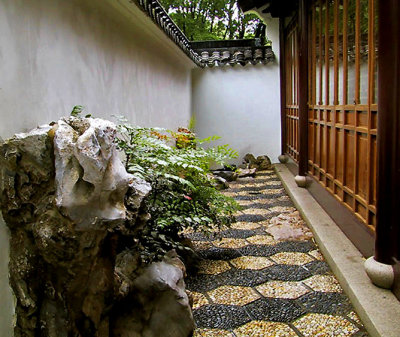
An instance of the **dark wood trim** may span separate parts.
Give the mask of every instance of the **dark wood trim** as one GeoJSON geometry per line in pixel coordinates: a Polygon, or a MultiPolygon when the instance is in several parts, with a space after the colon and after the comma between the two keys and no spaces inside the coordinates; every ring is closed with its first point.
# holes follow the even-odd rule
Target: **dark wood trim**
{"type": "MultiPolygon", "coordinates": [[[[374,233],[367,228],[350,210],[343,205],[330,193],[316,180],[312,176],[309,181],[310,183],[307,188],[309,192],[313,197],[328,214],[342,231],[361,253],[365,258],[372,256],[374,251],[374,233]]],[[[296,175],[298,171],[298,166],[290,159],[286,165],[293,175],[296,175]]]]}
{"type": "Polygon", "coordinates": [[[378,100],[379,104],[377,149],[378,153],[377,182],[377,218],[376,229],[375,258],[379,263],[394,264],[393,258],[400,259],[400,246],[399,242],[400,226],[399,214],[400,186],[400,62],[400,2],[396,0],[379,0],[378,7],[378,42],[379,50],[378,67],[379,71],[378,80],[378,100]]]}
{"type": "Polygon", "coordinates": [[[302,176],[306,176],[308,169],[308,48],[309,50],[308,41],[308,16],[309,0],[301,0],[299,10],[299,77],[298,81],[299,101],[299,168],[298,175],[302,176]]]}
{"type": "Polygon", "coordinates": [[[397,298],[398,299],[400,300],[400,261],[399,261],[396,259],[395,258],[395,263],[393,267],[394,273],[394,283],[392,289],[392,291],[397,298]]]}
{"type": "Polygon", "coordinates": [[[286,84],[285,61],[285,35],[284,20],[285,20],[282,16],[279,20],[279,30],[280,30],[279,34],[280,52],[279,56],[280,74],[280,95],[281,101],[280,99],[281,105],[281,154],[286,154],[286,108],[285,110],[286,102],[286,84]]]}

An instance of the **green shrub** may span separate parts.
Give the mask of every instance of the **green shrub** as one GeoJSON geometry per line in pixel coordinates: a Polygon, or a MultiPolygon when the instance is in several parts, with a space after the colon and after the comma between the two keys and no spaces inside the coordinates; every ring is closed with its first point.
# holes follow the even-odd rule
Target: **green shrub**
{"type": "Polygon", "coordinates": [[[166,251],[172,248],[179,250],[186,249],[180,244],[181,238],[178,233],[187,229],[209,233],[213,229],[221,229],[231,224],[234,213],[241,208],[232,198],[222,195],[213,185],[213,178],[210,172],[210,163],[223,164],[228,159],[237,157],[237,152],[233,150],[227,145],[205,148],[197,145],[219,139],[216,137],[200,140],[191,136],[190,142],[197,146],[174,147],[176,139],[184,137],[186,133],[173,132],[164,129],[135,127],[128,124],[119,125],[120,136],[118,140],[118,146],[126,155],[126,168],[128,172],[149,182],[153,188],[145,203],[145,207],[151,215],[151,219],[143,232],[141,243],[144,248],[145,260],[157,259],[166,251]]]}

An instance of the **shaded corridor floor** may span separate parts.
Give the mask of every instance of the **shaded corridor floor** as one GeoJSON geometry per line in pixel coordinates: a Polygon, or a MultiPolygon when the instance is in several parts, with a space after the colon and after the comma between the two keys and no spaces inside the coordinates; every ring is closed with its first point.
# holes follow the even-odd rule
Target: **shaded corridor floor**
{"type": "Polygon", "coordinates": [[[197,274],[189,276],[186,281],[187,287],[193,299],[193,311],[197,327],[194,336],[227,336],[231,337],[260,336],[349,336],[364,337],[368,335],[347,297],[319,251],[309,230],[286,193],[279,179],[273,171],[264,171],[258,173],[256,178],[243,178],[231,184],[231,188],[224,193],[233,197],[245,208],[236,215],[237,222],[233,224],[231,229],[216,233],[215,237],[207,237],[199,233],[188,234],[194,245],[196,250],[204,259],[197,274]]]}

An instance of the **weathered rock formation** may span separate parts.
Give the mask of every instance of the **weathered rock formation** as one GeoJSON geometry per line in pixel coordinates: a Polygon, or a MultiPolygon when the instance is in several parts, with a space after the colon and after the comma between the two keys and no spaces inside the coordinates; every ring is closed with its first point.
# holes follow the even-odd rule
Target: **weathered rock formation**
{"type": "MultiPolygon", "coordinates": [[[[191,316],[191,312],[188,298],[185,289],[183,278],[185,271],[185,267],[176,254],[167,254],[163,261],[152,263],[143,273],[133,280],[129,286],[131,290],[130,294],[122,304],[121,310],[114,313],[115,317],[113,331],[115,336],[139,337],[143,336],[156,337],[165,337],[188,336],[188,331],[193,330],[193,321],[188,319],[183,319],[191,316]]],[[[127,274],[120,267],[118,271],[127,274]]]]}
{"type": "Polygon", "coordinates": [[[10,282],[17,299],[15,336],[44,336],[48,337],[87,336],[161,336],[188,337],[193,329],[193,320],[187,297],[184,291],[184,267],[177,257],[167,257],[161,262],[154,263],[148,266],[142,265],[137,248],[136,234],[145,224],[149,215],[143,211],[143,200],[151,190],[150,185],[128,174],[120,160],[114,142],[116,130],[112,123],[99,119],[71,117],[36,129],[31,132],[17,135],[0,145],[0,205],[3,216],[11,232],[10,253],[10,282]],[[174,335],[159,332],[171,324],[174,335]]]}
{"type": "Polygon", "coordinates": [[[255,177],[257,169],[255,168],[248,169],[244,168],[243,169],[239,168],[238,171],[238,177],[241,178],[255,177]]]}
{"type": "Polygon", "coordinates": [[[250,153],[245,155],[243,159],[243,163],[239,166],[239,168],[246,169],[251,169],[255,168],[257,171],[266,170],[272,169],[272,165],[270,160],[268,156],[264,155],[256,157],[252,154],[251,155],[250,153]]]}
{"type": "Polygon", "coordinates": [[[209,178],[212,182],[213,185],[216,189],[221,190],[227,189],[229,188],[229,184],[226,179],[223,178],[217,175],[209,174],[209,178]]]}

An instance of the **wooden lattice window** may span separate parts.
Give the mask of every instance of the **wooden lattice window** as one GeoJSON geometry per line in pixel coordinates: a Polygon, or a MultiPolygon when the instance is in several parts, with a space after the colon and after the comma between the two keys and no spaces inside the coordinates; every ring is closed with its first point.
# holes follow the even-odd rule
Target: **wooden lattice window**
{"type": "Polygon", "coordinates": [[[285,120],[286,135],[285,146],[285,152],[296,162],[298,162],[299,154],[298,134],[299,118],[298,89],[298,68],[299,64],[298,49],[298,27],[297,22],[293,21],[286,30],[285,39],[285,79],[286,89],[285,120]]]}
{"type": "Polygon", "coordinates": [[[310,10],[309,33],[310,56],[309,69],[309,149],[308,153],[309,173],[334,195],[341,202],[353,211],[370,229],[374,230],[376,210],[376,164],[377,114],[378,110],[377,97],[377,0],[316,0],[310,10]]]}

